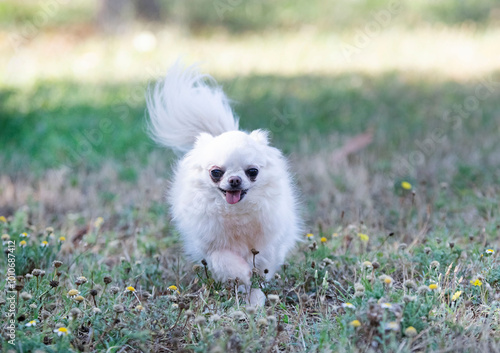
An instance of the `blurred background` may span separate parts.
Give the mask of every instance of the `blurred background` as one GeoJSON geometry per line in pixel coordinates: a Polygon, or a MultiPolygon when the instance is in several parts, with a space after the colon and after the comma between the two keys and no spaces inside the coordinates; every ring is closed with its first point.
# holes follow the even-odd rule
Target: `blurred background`
{"type": "Polygon", "coordinates": [[[243,129],[265,128],[271,132],[273,144],[288,154],[302,196],[304,217],[310,229],[330,229],[342,222],[363,222],[381,231],[398,229],[406,237],[430,223],[444,225],[457,232],[487,226],[492,214],[497,211],[500,180],[500,5],[496,0],[389,1],[193,0],[42,0],[2,0],[0,4],[0,214],[10,215],[23,206],[30,212],[31,222],[41,225],[62,225],[68,232],[95,217],[104,216],[107,226],[128,229],[147,228],[152,235],[170,232],[163,197],[176,156],[154,145],[145,134],[145,91],[179,56],[188,64],[200,62],[202,70],[214,76],[232,100],[243,129]],[[403,208],[405,202],[420,204],[417,211],[403,208]],[[401,187],[402,180],[411,184],[411,190],[401,187]]]}

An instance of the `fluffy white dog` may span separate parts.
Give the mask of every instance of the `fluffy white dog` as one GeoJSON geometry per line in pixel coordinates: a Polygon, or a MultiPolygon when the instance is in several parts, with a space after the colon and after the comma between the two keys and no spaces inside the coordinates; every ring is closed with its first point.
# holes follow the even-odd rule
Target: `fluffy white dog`
{"type": "Polygon", "coordinates": [[[297,200],[285,159],[279,150],[269,145],[267,132],[258,129],[250,133],[238,131],[238,121],[233,114],[228,99],[210,76],[201,74],[196,67],[185,68],[177,62],[147,96],[147,103],[150,117],[149,126],[152,138],[159,143],[185,154],[177,165],[169,197],[174,222],[182,237],[185,252],[192,261],[198,262],[205,258],[214,278],[221,281],[238,278],[245,286],[248,294],[247,302],[251,304],[262,304],[265,298],[260,290],[249,290],[253,266],[252,248],[260,252],[255,258],[255,267],[269,279],[284,261],[285,256],[298,240],[301,226],[297,213],[297,200]]]}

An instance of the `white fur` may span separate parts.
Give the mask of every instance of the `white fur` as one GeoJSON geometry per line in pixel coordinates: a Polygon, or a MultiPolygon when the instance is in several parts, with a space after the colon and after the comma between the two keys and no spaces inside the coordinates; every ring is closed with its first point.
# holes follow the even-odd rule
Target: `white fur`
{"type": "Polygon", "coordinates": [[[168,72],[164,80],[158,83],[147,96],[147,104],[150,118],[149,127],[150,134],[156,142],[181,152],[186,152],[191,148],[200,133],[205,132],[215,136],[228,131],[238,130],[238,123],[233,114],[227,98],[219,87],[212,87],[207,85],[206,80],[213,81],[210,76],[200,74],[195,66],[184,69],[180,62],[177,62],[168,72]]]}
{"type": "MultiPolygon", "coordinates": [[[[178,162],[169,198],[172,208],[173,219],[181,234],[186,254],[193,261],[198,262],[205,258],[214,277],[221,281],[238,278],[245,285],[249,286],[253,261],[252,248],[260,252],[255,258],[257,268],[262,272],[266,269],[270,278],[283,262],[287,253],[292,249],[299,237],[300,223],[297,213],[297,201],[286,161],[279,150],[268,145],[268,137],[266,131],[256,130],[249,134],[237,130],[238,125],[228,104],[228,100],[219,87],[206,85],[205,80],[212,78],[201,74],[193,67],[183,70],[177,63],[168,73],[164,80],[157,84],[147,101],[150,114],[150,129],[153,139],[169,147],[182,151],[190,151],[178,162]],[[241,188],[249,191],[240,201],[234,204],[228,203],[221,189],[227,190],[231,188],[228,180],[232,176],[241,178],[241,188]],[[209,171],[215,166],[226,171],[219,182],[213,182],[209,171]],[[260,171],[253,182],[245,172],[254,167],[260,171]]],[[[264,296],[258,291],[246,297],[248,301],[262,301],[264,296]]]]}

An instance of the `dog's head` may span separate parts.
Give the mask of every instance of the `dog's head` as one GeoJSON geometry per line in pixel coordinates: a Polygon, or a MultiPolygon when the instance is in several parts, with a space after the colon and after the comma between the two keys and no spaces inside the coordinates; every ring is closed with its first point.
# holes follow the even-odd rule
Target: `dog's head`
{"type": "Polygon", "coordinates": [[[282,175],[281,154],[278,150],[268,145],[267,133],[261,130],[256,130],[249,134],[239,131],[230,131],[215,137],[204,133],[199,136],[193,149],[190,153],[190,158],[194,159],[200,173],[197,177],[198,186],[223,199],[229,204],[234,205],[246,199],[252,199],[261,197],[263,193],[276,182],[276,178],[287,177],[282,175]]]}

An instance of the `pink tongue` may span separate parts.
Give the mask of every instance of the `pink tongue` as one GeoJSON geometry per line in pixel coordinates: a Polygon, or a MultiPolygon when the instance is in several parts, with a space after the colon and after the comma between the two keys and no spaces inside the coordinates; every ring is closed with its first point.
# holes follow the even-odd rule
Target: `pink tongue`
{"type": "Polygon", "coordinates": [[[241,195],[241,190],[236,190],[238,191],[226,191],[226,201],[230,204],[235,204],[240,201],[241,195]]]}

